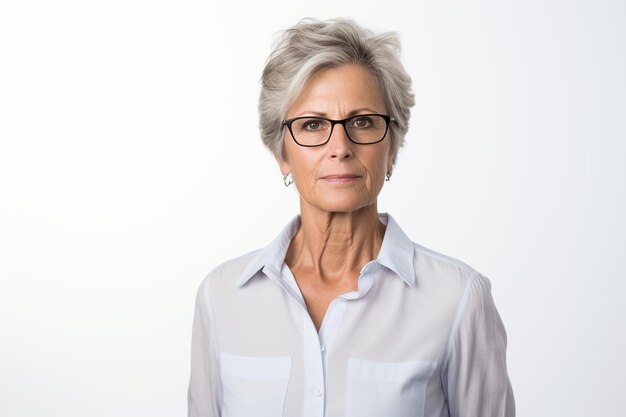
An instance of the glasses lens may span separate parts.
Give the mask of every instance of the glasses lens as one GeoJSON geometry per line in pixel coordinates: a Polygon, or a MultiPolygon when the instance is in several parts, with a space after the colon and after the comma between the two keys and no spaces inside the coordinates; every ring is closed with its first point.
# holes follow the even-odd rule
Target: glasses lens
{"type": "Polygon", "coordinates": [[[359,115],[346,120],[346,127],[349,137],[355,142],[364,144],[378,142],[384,138],[387,128],[387,122],[382,116],[376,115],[359,115]]]}
{"type": "Polygon", "coordinates": [[[320,145],[326,142],[330,135],[331,127],[331,123],[327,120],[316,118],[302,118],[293,121],[291,128],[295,140],[300,144],[304,146],[313,146],[320,145]]]}

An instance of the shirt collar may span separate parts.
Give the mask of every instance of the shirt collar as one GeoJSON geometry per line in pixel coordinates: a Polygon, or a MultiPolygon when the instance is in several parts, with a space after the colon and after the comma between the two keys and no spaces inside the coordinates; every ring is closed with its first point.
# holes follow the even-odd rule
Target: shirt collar
{"type": "Polygon", "coordinates": [[[386,226],[386,230],[378,257],[375,261],[391,270],[411,287],[415,285],[416,276],[414,262],[414,244],[400,227],[392,216],[386,213],[380,213],[379,218],[386,226]]]}
{"type": "MultiPolygon", "coordinates": [[[[384,213],[379,213],[379,220],[387,226],[378,257],[373,261],[391,270],[411,287],[415,285],[415,269],[413,261],[414,249],[413,243],[402,230],[390,214],[384,213]]],[[[300,216],[295,216],[270,244],[256,253],[240,277],[238,285],[243,286],[261,270],[272,280],[278,280],[285,257],[291,241],[299,229],[301,224],[300,216]]]]}
{"type": "Polygon", "coordinates": [[[279,278],[284,260],[291,241],[299,229],[301,224],[300,216],[298,215],[292,219],[273,241],[269,245],[257,252],[245,269],[238,282],[238,286],[242,286],[250,280],[254,275],[262,269],[271,279],[276,280],[279,278]]]}

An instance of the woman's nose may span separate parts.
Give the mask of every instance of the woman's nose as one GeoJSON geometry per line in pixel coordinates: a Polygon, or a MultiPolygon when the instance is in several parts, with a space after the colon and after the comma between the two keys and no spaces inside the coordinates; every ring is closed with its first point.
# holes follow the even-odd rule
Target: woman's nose
{"type": "Polygon", "coordinates": [[[343,125],[337,123],[334,127],[331,133],[331,136],[327,145],[329,150],[329,157],[333,159],[350,159],[353,155],[353,150],[352,148],[353,144],[348,137],[343,125]]]}

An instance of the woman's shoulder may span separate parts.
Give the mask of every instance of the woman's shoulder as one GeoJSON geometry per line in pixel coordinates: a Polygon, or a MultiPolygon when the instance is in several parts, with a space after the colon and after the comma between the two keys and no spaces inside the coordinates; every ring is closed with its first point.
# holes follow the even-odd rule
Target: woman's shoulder
{"type": "Polygon", "coordinates": [[[440,267],[456,269],[466,275],[470,275],[478,273],[476,269],[459,259],[434,250],[413,241],[414,253],[415,259],[426,263],[435,264],[440,267]]]}
{"type": "Polygon", "coordinates": [[[225,261],[212,268],[206,275],[199,287],[204,287],[208,286],[213,282],[217,282],[228,285],[236,285],[249,268],[251,264],[258,260],[259,255],[263,249],[259,249],[225,261]]]}
{"type": "MultiPolygon", "coordinates": [[[[412,276],[414,273],[415,281],[418,285],[422,284],[433,284],[432,288],[446,286],[445,290],[452,290],[456,287],[462,289],[475,276],[480,275],[478,271],[468,264],[454,257],[439,252],[414,241],[405,232],[393,217],[387,213],[379,213],[380,219],[387,224],[387,231],[385,236],[387,244],[384,240],[381,250],[381,257],[392,266],[397,266],[397,272],[406,277],[406,281],[414,281],[412,276]]],[[[425,289],[424,285],[420,288],[425,289]]]]}
{"type": "Polygon", "coordinates": [[[453,257],[434,250],[417,243],[413,242],[414,252],[414,259],[413,259],[417,280],[427,281],[432,281],[440,285],[451,286],[455,286],[461,289],[466,289],[471,284],[479,283],[483,286],[490,287],[490,280],[482,274],[476,269],[458,258],[453,257]]]}

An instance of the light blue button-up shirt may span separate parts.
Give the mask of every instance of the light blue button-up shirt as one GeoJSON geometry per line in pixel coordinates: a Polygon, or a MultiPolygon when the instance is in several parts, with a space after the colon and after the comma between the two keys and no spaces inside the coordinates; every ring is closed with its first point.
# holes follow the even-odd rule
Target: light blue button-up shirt
{"type": "Polygon", "coordinates": [[[319,331],[314,326],[295,278],[284,261],[290,243],[300,226],[300,217],[294,218],[271,244],[265,248],[224,263],[209,273],[198,290],[193,327],[189,408],[189,417],[441,417],[445,416],[510,417],[515,416],[513,395],[506,368],[506,333],[491,296],[489,280],[464,263],[428,249],[411,241],[390,215],[382,214],[378,217],[387,226],[378,258],[369,262],[361,269],[357,290],[341,294],[330,303],[319,331]]]}

